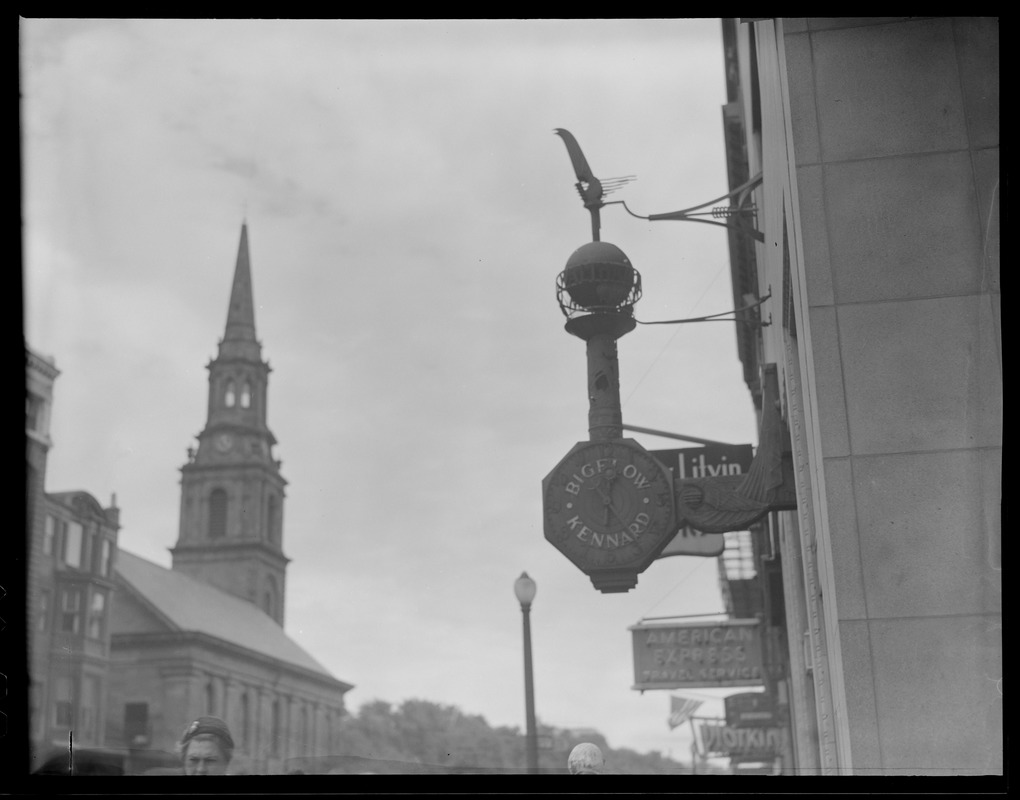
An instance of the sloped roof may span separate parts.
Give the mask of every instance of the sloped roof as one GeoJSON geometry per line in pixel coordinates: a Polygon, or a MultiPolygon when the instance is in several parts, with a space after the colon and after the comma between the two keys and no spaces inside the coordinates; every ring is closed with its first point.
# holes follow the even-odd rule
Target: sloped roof
{"type": "Polygon", "coordinates": [[[186,575],[162,567],[120,548],[118,552],[116,570],[121,579],[136,593],[160,614],[170,627],[179,631],[201,633],[314,672],[336,681],[329,671],[287,635],[277,623],[253,604],[186,575]]]}

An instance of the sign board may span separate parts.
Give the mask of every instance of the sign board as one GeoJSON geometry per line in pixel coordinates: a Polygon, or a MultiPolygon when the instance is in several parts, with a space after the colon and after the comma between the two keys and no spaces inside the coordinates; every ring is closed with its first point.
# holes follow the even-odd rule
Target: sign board
{"type": "Polygon", "coordinates": [[[634,689],[640,690],[763,685],[765,675],[761,634],[758,619],[684,623],[642,623],[632,626],[635,673],[634,689]]]}
{"type": "Polygon", "coordinates": [[[776,709],[773,696],[763,692],[751,692],[727,696],[724,700],[727,726],[735,727],[768,727],[777,725],[776,709]]]}
{"type": "Polygon", "coordinates": [[[765,760],[771,760],[781,756],[786,743],[786,729],[780,727],[758,728],[736,728],[713,721],[705,721],[700,724],[701,752],[708,757],[735,757],[746,758],[753,757],[765,760]]]}
{"type": "Polygon", "coordinates": [[[736,756],[730,758],[730,765],[734,775],[782,775],[782,758],[766,759],[756,756],[736,756]]]}
{"type": "MultiPolygon", "coordinates": [[[[671,471],[674,478],[694,478],[745,474],[750,468],[753,458],[753,446],[748,445],[716,445],[701,447],[649,451],[671,471]]],[[[720,533],[705,533],[683,526],[660,553],[658,558],[676,555],[719,556],[724,550],[724,535],[720,533]]]]}

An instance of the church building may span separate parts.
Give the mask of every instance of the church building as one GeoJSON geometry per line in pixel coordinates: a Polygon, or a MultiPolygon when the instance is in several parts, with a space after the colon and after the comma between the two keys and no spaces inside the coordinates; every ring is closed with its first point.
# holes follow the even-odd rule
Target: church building
{"type": "MultiPolygon", "coordinates": [[[[264,774],[283,772],[287,759],[332,754],[351,684],[339,680],[283,631],[287,559],[283,550],[283,508],[286,484],[273,451],[276,441],[266,421],[269,368],[256,335],[247,225],[242,226],[225,330],[216,358],[209,363],[207,420],[182,468],[179,530],[170,570],[117,547],[119,509],[104,510],[86,493],[45,494],[46,516],[35,524],[46,544],[32,550],[32,556],[53,562],[43,575],[76,575],[84,568],[67,562],[68,543],[56,540],[75,527],[74,513],[102,516],[105,550],[96,549],[95,566],[83,579],[110,593],[101,624],[85,619],[86,600],[79,599],[83,614],[79,637],[94,642],[87,693],[83,674],[41,681],[61,690],[35,693],[41,749],[67,740],[68,732],[89,720],[93,746],[138,753],[173,750],[188,722],[203,714],[225,719],[236,741],[231,771],[264,774]]],[[[32,607],[54,618],[35,622],[36,630],[63,629],[53,602],[37,601],[32,607]]],[[[51,579],[41,578],[35,591],[54,591],[51,579]]],[[[48,398],[56,368],[48,366],[48,398]]],[[[41,657],[48,647],[35,648],[41,657]]]]}

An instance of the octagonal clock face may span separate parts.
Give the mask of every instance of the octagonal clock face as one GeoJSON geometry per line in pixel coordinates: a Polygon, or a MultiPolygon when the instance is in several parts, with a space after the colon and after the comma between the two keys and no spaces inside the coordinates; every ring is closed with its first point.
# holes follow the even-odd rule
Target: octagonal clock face
{"type": "Polygon", "coordinates": [[[632,439],[619,439],[606,442],[584,442],[577,444],[543,482],[543,507],[546,538],[583,571],[632,568],[639,573],[651,563],[677,530],[672,477],[670,471],[632,439]]]}

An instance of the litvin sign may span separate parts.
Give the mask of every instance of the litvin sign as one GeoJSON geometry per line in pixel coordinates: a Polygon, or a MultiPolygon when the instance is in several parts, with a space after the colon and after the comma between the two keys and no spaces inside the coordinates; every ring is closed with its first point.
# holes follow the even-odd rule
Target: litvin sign
{"type": "Polygon", "coordinates": [[[633,688],[642,691],[650,689],[704,688],[734,686],[756,686],[764,684],[763,652],[759,622],[755,619],[671,624],[667,623],[639,623],[632,626],[635,681],[633,688]]]}
{"type": "MultiPolygon", "coordinates": [[[[656,458],[671,470],[674,478],[695,478],[746,474],[753,460],[753,448],[751,444],[741,445],[714,445],[702,447],[650,451],[656,458]]],[[[683,526],[660,553],[658,558],[679,555],[712,557],[720,555],[724,549],[724,535],[720,533],[703,533],[687,526],[683,526]]]]}

